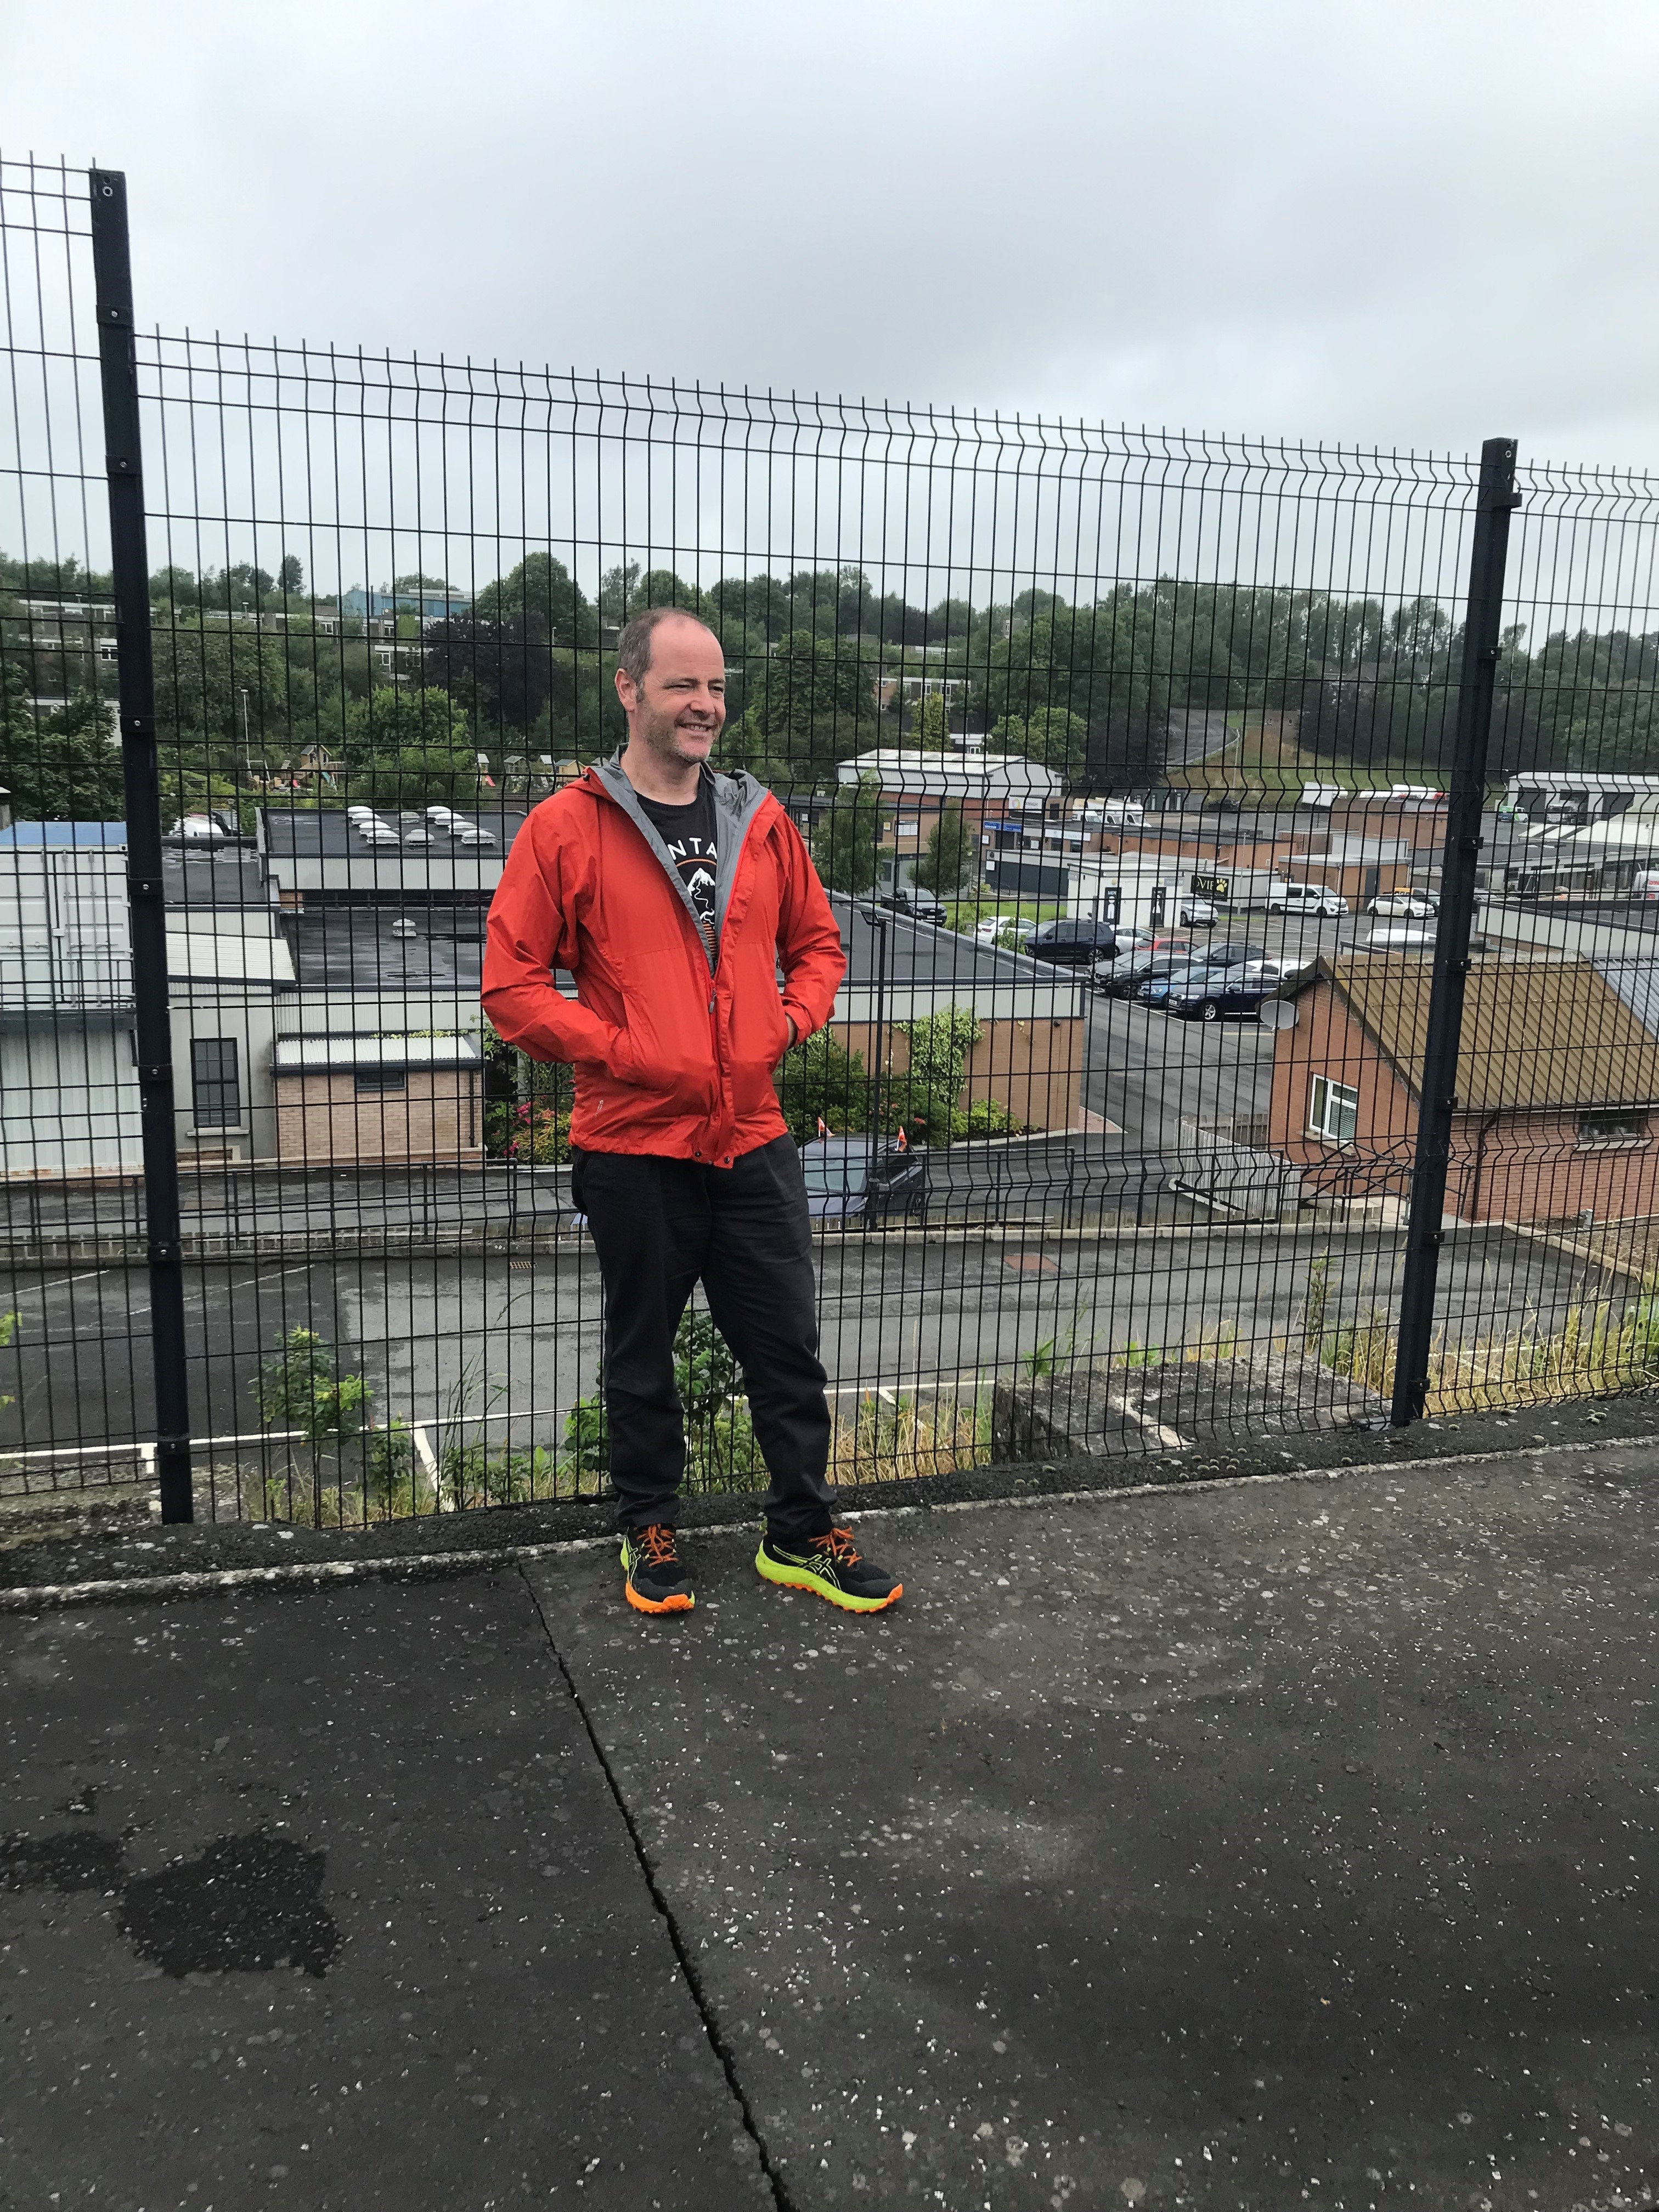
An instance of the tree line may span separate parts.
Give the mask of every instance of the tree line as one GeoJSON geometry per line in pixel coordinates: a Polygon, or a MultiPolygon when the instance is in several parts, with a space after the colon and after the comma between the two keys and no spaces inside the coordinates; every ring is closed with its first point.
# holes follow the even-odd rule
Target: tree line
{"type": "MultiPolygon", "coordinates": [[[[1431,596],[1393,605],[1315,590],[1158,580],[1113,586],[1084,605],[1037,586],[978,608],[953,597],[919,608],[848,565],[691,583],[671,568],[608,568],[592,598],[556,556],[532,552],[445,620],[398,616],[390,641],[307,592],[299,556],[193,571],[169,563],[150,580],[157,717],[169,803],[178,808],[284,787],[304,801],[466,799],[514,757],[603,757],[624,735],[612,684],[615,631],[630,613],[662,604],[683,605],[714,628],[727,657],[729,720],[720,757],[786,789],[828,789],[842,761],[884,744],[941,750],[965,728],[985,732],[988,748],[1036,759],[1085,791],[1224,781],[1243,789],[1339,769],[1359,781],[1443,780],[1455,713],[1463,638],[1455,620],[1431,596]],[[921,696],[908,696],[915,678],[948,681],[921,696]]],[[[0,777],[19,816],[119,812],[120,768],[106,756],[112,668],[97,659],[90,628],[27,615],[20,599],[108,600],[109,578],[73,562],[23,564],[0,554],[0,777]]],[[[1519,629],[1507,632],[1498,667],[1493,774],[1542,766],[1638,772],[1655,764],[1659,631],[1557,632],[1532,651],[1519,629]]],[[[440,576],[398,577],[393,591],[450,592],[440,576]]]]}

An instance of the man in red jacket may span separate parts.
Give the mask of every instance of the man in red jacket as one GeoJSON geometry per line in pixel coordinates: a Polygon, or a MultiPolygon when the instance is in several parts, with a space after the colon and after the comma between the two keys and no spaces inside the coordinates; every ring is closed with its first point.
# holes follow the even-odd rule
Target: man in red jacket
{"type": "Polygon", "coordinates": [[[720,775],[708,763],[726,716],[723,653],[714,633],[683,611],[656,607],[629,622],[618,640],[616,686],[629,728],[626,749],[535,808],[515,838],[490,910],[482,1001],[496,1031],[537,1059],[573,1062],[572,1199],[587,1218],[601,1267],[606,1328],[605,1401],[627,1601],[646,1613],[685,1611],[695,1602],[674,1534],[686,1444],[673,1370],[672,1340],[694,1283],[702,1280],[714,1320],[742,1367],[756,1435],[772,1478],[757,1568],[767,1581],[814,1591],[847,1611],[878,1612],[902,1596],[902,1585],[864,1558],[836,1518],[827,1470],[830,1427],[817,1346],[811,1238],[803,1172],[773,1090],[772,1072],[786,1049],[826,1022],[846,966],[838,928],[800,836],[774,796],[744,772],[720,775]],[[574,1004],[554,984],[559,968],[575,979],[574,1004]]]}

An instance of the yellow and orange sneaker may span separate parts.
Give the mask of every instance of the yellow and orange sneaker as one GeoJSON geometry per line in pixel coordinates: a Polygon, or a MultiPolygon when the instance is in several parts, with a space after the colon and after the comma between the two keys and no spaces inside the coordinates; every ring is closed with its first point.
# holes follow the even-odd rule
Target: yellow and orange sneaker
{"type": "Polygon", "coordinates": [[[767,1533],[756,1556],[755,1565],[762,1577],[779,1586],[811,1591],[842,1610],[870,1613],[887,1608],[902,1598],[903,1584],[859,1553],[849,1528],[836,1528],[822,1536],[784,1542],[767,1533]]]}

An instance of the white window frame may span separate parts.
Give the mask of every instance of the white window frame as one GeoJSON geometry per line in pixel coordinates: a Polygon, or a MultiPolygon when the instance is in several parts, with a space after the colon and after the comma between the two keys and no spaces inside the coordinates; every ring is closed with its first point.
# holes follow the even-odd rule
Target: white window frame
{"type": "Polygon", "coordinates": [[[1356,1141],[1358,1097],[1357,1086],[1342,1084],[1326,1075],[1316,1073],[1310,1079],[1307,1133],[1339,1148],[1351,1148],[1356,1141]]]}

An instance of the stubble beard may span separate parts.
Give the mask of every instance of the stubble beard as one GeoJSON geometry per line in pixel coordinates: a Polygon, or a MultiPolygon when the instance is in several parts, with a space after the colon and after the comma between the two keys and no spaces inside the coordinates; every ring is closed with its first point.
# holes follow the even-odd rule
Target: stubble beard
{"type": "Polygon", "coordinates": [[[719,733],[718,728],[702,726],[694,732],[681,729],[678,717],[642,707],[636,711],[633,732],[663,765],[682,768],[701,763],[707,755],[682,749],[682,740],[708,738],[710,750],[719,733]]]}

